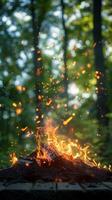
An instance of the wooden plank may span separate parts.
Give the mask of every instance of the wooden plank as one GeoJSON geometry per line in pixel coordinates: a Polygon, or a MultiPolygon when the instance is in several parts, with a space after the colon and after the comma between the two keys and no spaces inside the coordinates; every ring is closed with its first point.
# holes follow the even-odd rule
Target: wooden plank
{"type": "Polygon", "coordinates": [[[81,184],[83,183],[79,184],[82,186],[86,193],[87,192],[91,192],[104,191],[109,191],[109,187],[108,189],[104,184],[100,183],[87,183],[81,184]]]}
{"type": "Polygon", "coordinates": [[[56,191],[56,183],[52,182],[43,183],[35,182],[37,183],[33,184],[32,190],[36,190],[47,191],[56,191]]]}
{"type": "Polygon", "coordinates": [[[103,185],[110,189],[112,189],[112,182],[102,182],[103,185]]]}
{"type": "MultiPolygon", "coordinates": [[[[4,186],[4,185],[1,181],[0,185],[1,189],[0,190],[0,199],[7,199],[16,200],[14,199],[23,200],[27,199],[30,200],[62,200],[62,199],[66,200],[70,199],[71,200],[77,199],[78,200],[97,199],[101,198],[101,196],[102,194],[105,199],[112,199],[112,189],[111,189],[104,185],[104,183],[89,183],[81,184],[75,183],[71,184],[66,182],[66,183],[45,182],[27,183],[9,183],[8,185],[4,186]]],[[[110,183],[111,186],[112,184],[112,183],[110,183]]],[[[105,183],[106,184],[108,184],[109,183],[105,183]]]]}
{"type": "Polygon", "coordinates": [[[69,184],[71,183],[57,183],[56,199],[59,200],[57,199],[62,200],[62,199],[66,200],[70,199],[71,200],[77,199],[77,200],[81,199],[79,200],[85,200],[84,195],[84,191],[82,187],[77,183],[69,184]]]}
{"type": "Polygon", "coordinates": [[[3,182],[0,182],[0,191],[5,190],[5,187],[3,182]]]}
{"type": "Polygon", "coordinates": [[[14,190],[17,191],[15,190],[29,191],[32,189],[32,183],[14,183],[16,184],[11,184],[5,187],[5,190],[14,190]]]}
{"type": "Polygon", "coordinates": [[[73,191],[78,191],[83,192],[83,188],[77,183],[72,184],[68,183],[57,183],[57,189],[58,191],[62,190],[73,191]]]}
{"type": "Polygon", "coordinates": [[[80,184],[76,183],[72,184],[66,182],[64,183],[47,182],[45,183],[41,182],[31,183],[13,183],[6,185],[5,186],[3,182],[0,182],[0,191],[5,190],[21,190],[28,191],[32,190],[43,191],[65,191],[84,192],[104,191],[112,191],[112,182],[93,183],[86,183],[80,184]]]}

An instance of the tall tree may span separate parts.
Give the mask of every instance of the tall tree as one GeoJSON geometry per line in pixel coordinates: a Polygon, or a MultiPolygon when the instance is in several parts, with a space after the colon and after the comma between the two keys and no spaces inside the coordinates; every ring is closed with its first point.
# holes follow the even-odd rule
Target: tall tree
{"type": "Polygon", "coordinates": [[[34,67],[35,83],[35,88],[36,104],[36,119],[37,125],[38,123],[40,127],[42,124],[42,86],[41,82],[42,76],[42,63],[41,52],[38,46],[39,44],[39,34],[41,26],[42,21],[38,18],[37,19],[36,12],[36,2],[35,0],[31,0],[31,10],[32,22],[33,38],[34,54],[34,67]]]}
{"type": "Polygon", "coordinates": [[[106,70],[104,60],[103,48],[102,37],[102,19],[101,15],[102,5],[102,0],[93,0],[93,22],[94,28],[93,28],[94,46],[94,51],[95,67],[96,71],[97,85],[97,100],[96,104],[97,108],[97,117],[99,125],[104,127],[105,125],[107,128],[108,124],[108,120],[107,115],[108,111],[107,100],[106,80],[106,70]]]}
{"type": "Polygon", "coordinates": [[[31,9],[32,25],[33,37],[34,55],[34,65],[35,83],[35,87],[36,105],[36,119],[37,127],[43,125],[43,120],[42,109],[43,109],[42,105],[43,93],[42,89],[43,71],[41,50],[39,48],[39,35],[41,30],[42,24],[45,19],[45,16],[49,9],[51,4],[50,5],[50,0],[46,2],[43,0],[39,0],[38,2],[35,0],[31,0],[31,9]]]}
{"type": "Polygon", "coordinates": [[[61,5],[62,19],[62,25],[64,34],[63,39],[63,55],[64,69],[64,84],[65,94],[67,101],[67,106],[68,104],[68,98],[69,100],[68,93],[68,77],[67,62],[67,47],[68,41],[67,30],[65,22],[65,16],[64,18],[65,12],[65,4],[63,0],[61,0],[61,5]]]}

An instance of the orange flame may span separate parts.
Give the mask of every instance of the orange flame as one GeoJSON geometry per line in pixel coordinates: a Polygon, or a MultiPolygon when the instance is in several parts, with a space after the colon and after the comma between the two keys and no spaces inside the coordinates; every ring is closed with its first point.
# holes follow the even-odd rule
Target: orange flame
{"type": "MultiPolygon", "coordinates": [[[[84,163],[90,166],[95,166],[99,168],[105,168],[111,171],[112,171],[112,167],[110,164],[107,168],[107,166],[102,166],[101,163],[97,163],[96,160],[91,158],[90,155],[90,149],[89,145],[86,145],[83,147],[80,145],[77,139],[74,140],[66,137],[62,135],[57,134],[57,131],[59,131],[59,126],[55,126],[53,120],[51,119],[47,119],[45,122],[45,126],[43,127],[39,127],[38,126],[36,135],[37,151],[36,160],[39,165],[41,166],[41,165],[46,163],[50,165],[52,161],[52,159],[48,152],[43,147],[43,142],[44,144],[46,139],[46,142],[47,146],[53,148],[58,154],[59,155],[65,159],[72,161],[75,165],[75,160],[78,159],[82,160],[84,163]]],[[[15,153],[12,153],[10,156],[12,165],[15,165],[18,161],[18,159],[15,153]]],[[[66,125],[72,120],[75,115],[74,113],[71,117],[66,120],[65,121],[63,124],[66,125]]],[[[22,129],[26,129],[26,127],[22,129]]],[[[28,165],[27,163],[26,167],[28,165]]]]}
{"type": "Polygon", "coordinates": [[[14,151],[11,155],[10,153],[10,160],[13,166],[14,165],[18,162],[18,159],[15,152],[14,151]]]}
{"type": "MultiPolygon", "coordinates": [[[[41,154],[41,144],[43,139],[42,138],[44,134],[47,138],[46,144],[47,142],[48,146],[50,146],[54,147],[59,154],[61,156],[65,158],[65,159],[72,160],[74,161],[75,159],[80,158],[84,162],[87,164],[94,166],[98,165],[97,164],[96,162],[93,162],[89,155],[90,154],[89,147],[87,144],[85,147],[81,147],[77,139],[75,140],[74,141],[63,136],[59,136],[59,134],[56,134],[56,133],[59,128],[59,126],[55,127],[54,128],[52,119],[47,119],[45,123],[45,127],[42,129],[43,128],[38,129],[38,132],[36,136],[37,146],[38,150],[37,157],[37,162],[39,158],[40,159],[45,159],[49,162],[51,161],[48,156],[46,152],[43,152],[43,154],[41,154]]],[[[65,124],[69,123],[69,121],[74,117],[70,117],[72,118],[67,119],[65,124]]]]}
{"type": "MultiPolygon", "coordinates": [[[[100,168],[105,168],[111,171],[112,171],[112,167],[110,164],[109,167],[105,166],[102,166],[101,163],[97,163],[95,160],[90,157],[90,149],[89,145],[85,145],[83,148],[79,143],[78,140],[69,139],[65,137],[58,134],[56,134],[58,129],[59,129],[59,126],[57,126],[57,127],[53,125],[53,120],[51,119],[47,119],[49,120],[46,120],[44,128],[38,128],[37,135],[36,134],[37,148],[37,163],[39,159],[40,160],[44,160],[46,163],[46,161],[50,164],[52,160],[51,159],[47,153],[46,151],[41,151],[41,145],[43,140],[43,136],[46,136],[47,138],[47,142],[46,140],[47,145],[54,148],[58,153],[58,154],[64,158],[72,161],[75,162],[75,159],[79,159],[83,161],[86,164],[93,167],[94,166],[100,168]]],[[[67,119],[65,124],[69,123],[74,116],[75,116],[73,113],[73,116],[67,119]]]]}

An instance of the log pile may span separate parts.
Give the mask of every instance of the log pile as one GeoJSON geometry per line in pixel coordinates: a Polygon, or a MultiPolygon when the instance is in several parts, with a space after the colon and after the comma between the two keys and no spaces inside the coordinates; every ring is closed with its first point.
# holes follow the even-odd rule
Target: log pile
{"type": "Polygon", "coordinates": [[[96,167],[90,166],[86,164],[80,159],[76,159],[73,161],[66,159],[60,155],[58,153],[53,147],[50,147],[46,145],[42,145],[41,150],[43,154],[43,151],[46,151],[51,160],[50,164],[47,159],[38,159],[38,161],[36,157],[37,155],[37,151],[36,149],[33,153],[26,157],[20,158],[18,162],[13,166],[9,168],[2,170],[0,170],[0,180],[14,181],[15,180],[24,181],[24,180],[33,182],[41,180],[41,181],[48,182],[54,181],[55,182],[67,182],[72,183],[79,182],[77,183],[90,182],[94,182],[111,181],[112,179],[112,172],[109,171],[105,169],[100,169],[96,167]]]}

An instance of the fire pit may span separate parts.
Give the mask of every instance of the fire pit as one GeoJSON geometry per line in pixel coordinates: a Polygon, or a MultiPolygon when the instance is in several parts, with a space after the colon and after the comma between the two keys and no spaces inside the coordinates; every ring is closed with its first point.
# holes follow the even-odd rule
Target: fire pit
{"type": "Polygon", "coordinates": [[[18,159],[15,153],[11,154],[12,167],[5,169],[0,171],[0,190],[1,196],[5,199],[8,194],[8,199],[15,199],[16,195],[20,199],[64,199],[72,198],[76,197],[78,199],[86,199],[92,196],[97,197],[101,195],[102,192],[107,197],[112,197],[112,175],[111,166],[102,166],[93,159],[90,158],[89,154],[88,145],[82,148],[79,144],[78,140],[72,141],[69,138],[68,143],[65,143],[65,139],[59,141],[56,133],[57,129],[53,127],[50,120],[46,125],[44,129],[44,133],[46,133],[47,138],[47,142],[43,142],[42,138],[43,136],[43,129],[38,129],[36,136],[37,145],[37,149],[29,155],[18,159]]]}
{"type": "Polygon", "coordinates": [[[14,157],[15,162],[13,166],[9,168],[0,171],[0,195],[2,199],[16,199],[20,200],[27,199],[32,199],[36,200],[37,199],[41,200],[48,199],[82,199],[99,198],[103,193],[103,196],[111,200],[112,196],[112,174],[109,170],[88,165],[80,159],[71,160],[63,158],[56,150],[49,146],[43,145],[41,148],[41,154],[44,155],[43,150],[49,155],[49,159],[51,158],[50,163],[49,160],[43,157],[37,159],[37,149],[30,155],[26,157],[22,158],[18,160],[14,157]]]}

